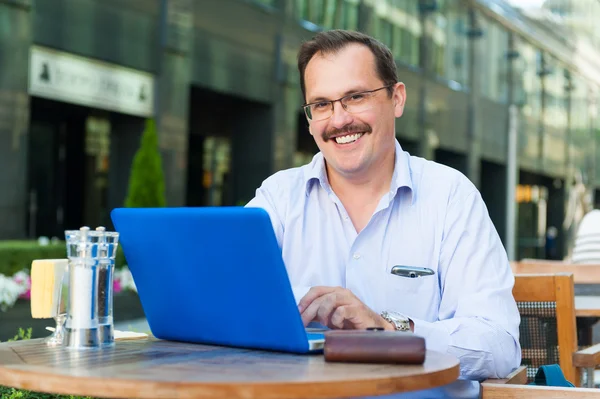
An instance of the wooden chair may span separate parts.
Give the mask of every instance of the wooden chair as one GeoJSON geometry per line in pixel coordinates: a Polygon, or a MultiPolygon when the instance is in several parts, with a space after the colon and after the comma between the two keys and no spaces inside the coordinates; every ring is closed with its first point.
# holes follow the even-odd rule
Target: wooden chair
{"type": "Polygon", "coordinates": [[[581,367],[588,370],[588,386],[593,386],[593,371],[600,362],[600,345],[592,346],[578,352],[574,300],[574,280],[572,274],[563,273],[538,275],[515,275],[515,284],[512,291],[521,315],[520,334],[520,340],[522,352],[522,366],[526,367],[526,377],[523,373],[523,368],[519,369],[505,380],[485,380],[481,386],[492,385],[515,385],[532,382],[538,368],[542,365],[558,363],[562,370],[567,380],[577,386],[581,386],[581,367]]]}
{"type": "MultiPolygon", "coordinates": [[[[576,284],[575,295],[584,296],[578,299],[584,303],[596,303],[596,298],[591,298],[587,298],[588,295],[595,297],[600,285],[600,264],[575,264],[564,261],[558,261],[534,259],[524,259],[518,262],[512,262],[511,267],[514,274],[521,274],[572,273],[574,277],[574,283],[576,284]]],[[[586,347],[593,344],[593,327],[599,320],[597,311],[595,310],[586,316],[581,312],[577,312],[577,319],[578,341],[580,346],[586,347]]]]}

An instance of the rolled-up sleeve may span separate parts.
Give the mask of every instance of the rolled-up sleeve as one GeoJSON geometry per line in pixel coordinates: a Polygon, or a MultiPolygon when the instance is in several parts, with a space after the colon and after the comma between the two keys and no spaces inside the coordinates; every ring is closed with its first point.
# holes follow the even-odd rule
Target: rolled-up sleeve
{"type": "Polygon", "coordinates": [[[431,322],[411,318],[414,323],[414,333],[425,337],[429,349],[451,353],[459,358],[462,377],[479,380],[487,378],[503,378],[521,364],[521,350],[519,342],[519,329],[520,317],[512,292],[514,278],[504,249],[479,192],[475,190],[464,196],[457,195],[448,206],[444,227],[440,257],[440,274],[441,300],[439,310],[439,321],[431,322]]]}

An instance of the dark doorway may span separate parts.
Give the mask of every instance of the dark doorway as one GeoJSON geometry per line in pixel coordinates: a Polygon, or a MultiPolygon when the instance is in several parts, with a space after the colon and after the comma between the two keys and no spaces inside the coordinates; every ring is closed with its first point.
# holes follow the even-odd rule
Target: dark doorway
{"type": "Polygon", "coordinates": [[[28,177],[29,211],[27,217],[29,237],[49,236],[64,237],[64,229],[79,228],[83,222],[84,206],[85,178],[87,164],[84,151],[85,123],[89,109],[83,107],[37,98],[31,98],[31,116],[29,146],[28,177]]]}
{"type": "Polygon", "coordinates": [[[187,206],[218,206],[243,205],[253,197],[256,190],[271,171],[273,146],[272,144],[273,130],[272,112],[270,106],[241,98],[195,87],[191,89],[190,118],[190,129],[188,154],[187,206]]]}
{"type": "Polygon", "coordinates": [[[466,174],[467,164],[467,156],[463,155],[456,152],[440,149],[435,149],[435,161],[455,169],[459,171],[464,174],[466,174]]]}
{"type": "Polygon", "coordinates": [[[542,175],[527,171],[521,170],[519,174],[519,185],[517,191],[517,198],[518,220],[517,227],[518,259],[527,258],[564,259],[566,247],[566,233],[563,227],[565,213],[566,193],[563,180],[542,175]]]}
{"type": "Polygon", "coordinates": [[[398,141],[402,149],[407,152],[411,155],[418,155],[418,143],[414,141],[408,140],[401,137],[395,136],[398,141]]]}
{"type": "Polygon", "coordinates": [[[41,236],[64,238],[64,230],[87,226],[94,228],[101,225],[111,229],[110,210],[115,207],[122,206],[126,193],[132,159],[139,145],[139,138],[142,133],[144,119],[134,116],[126,115],[55,101],[33,97],[31,101],[31,118],[29,135],[28,180],[28,212],[26,216],[29,237],[35,238],[41,236]]]}
{"type": "Polygon", "coordinates": [[[319,152],[319,149],[313,137],[309,131],[308,120],[303,112],[298,114],[297,120],[296,141],[296,149],[295,153],[294,166],[301,166],[310,163],[315,154],[319,152]]]}
{"type": "Polygon", "coordinates": [[[481,166],[481,188],[480,192],[488,210],[491,219],[504,245],[506,245],[506,184],[506,167],[497,163],[486,161],[482,161],[481,166]]]}

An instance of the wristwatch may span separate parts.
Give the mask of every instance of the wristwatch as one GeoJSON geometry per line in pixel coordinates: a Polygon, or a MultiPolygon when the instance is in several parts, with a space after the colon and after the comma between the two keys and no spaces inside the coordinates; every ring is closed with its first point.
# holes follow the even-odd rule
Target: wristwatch
{"type": "Polygon", "coordinates": [[[389,322],[394,326],[396,331],[410,331],[410,323],[409,318],[402,314],[396,312],[390,311],[384,311],[380,314],[385,320],[389,322]]]}

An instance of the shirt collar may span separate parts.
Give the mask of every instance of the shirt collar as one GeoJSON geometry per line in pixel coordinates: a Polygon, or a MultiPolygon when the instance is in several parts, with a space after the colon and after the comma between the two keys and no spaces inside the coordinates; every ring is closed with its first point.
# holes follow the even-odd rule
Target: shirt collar
{"type": "MultiPolygon", "coordinates": [[[[400,188],[407,187],[411,192],[411,204],[413,204],[415,199],[409,155],[402,149],[398,141],[395,139],[395,163],[390,190],[391,195],[395,196],[400,188]]],[[[309,195],[313,183],[318,182],[327,192],[331,191],[327,176],[323,154],[320,152],[313,157],[312,161],[308,164],[304,170],[306,196],[309,195]]]]}

